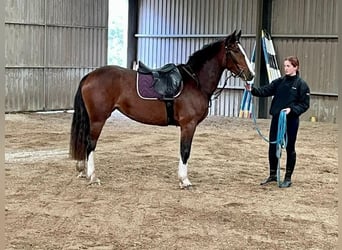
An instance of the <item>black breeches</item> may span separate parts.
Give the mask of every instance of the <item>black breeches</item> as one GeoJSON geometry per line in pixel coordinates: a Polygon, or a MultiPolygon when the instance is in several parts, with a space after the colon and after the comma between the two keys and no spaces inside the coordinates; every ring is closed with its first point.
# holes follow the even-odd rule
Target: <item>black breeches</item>
{"type": "MultiPolygon", "coordinates": [[[[286,131],[287,133],[287,145],[286,149],[287,155],[287,169],[292,173],[295,164],[296,158],[295,144],[296,142],[299,125],[299,117],[292,118],[287,117],[286,131]]],[[[278,159],[276,155],[276,144],[270,143],[269,146],[269,160],[270,170],[271,174],[275,174],[277,167],[278,163],[278,159]]],[[[277,115],[272,117],[270,128],[269,137],[270,142],[275,142],[277,138],[278,126],[279,115],[277,115]]]]}

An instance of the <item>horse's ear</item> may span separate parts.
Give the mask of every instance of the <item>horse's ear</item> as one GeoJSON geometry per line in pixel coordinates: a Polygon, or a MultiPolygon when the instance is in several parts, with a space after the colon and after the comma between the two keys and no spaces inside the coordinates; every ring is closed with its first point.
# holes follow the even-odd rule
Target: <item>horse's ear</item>
{"type": "Polygon", "coordinates": [[[235,30],[229,35],[228,36],[225,41],[225,43],[226,45],[232,43],[234,43],[236,40],[236,30],[235,30]]]}
{"type": "Polygon", "coordinates": [[[241,36],[241,29],[236,35],[236,40],[239,41],[241,36]]]}

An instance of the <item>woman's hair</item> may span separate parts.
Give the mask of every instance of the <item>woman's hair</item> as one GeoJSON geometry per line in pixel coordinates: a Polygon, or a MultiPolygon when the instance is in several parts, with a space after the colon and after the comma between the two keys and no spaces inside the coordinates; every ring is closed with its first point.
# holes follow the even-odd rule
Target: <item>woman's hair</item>
{"type": "Polygon", "coordinates": [[[284,61],[288,61],[290,62],[292,66],[297,67],[297,71],[296,74],[299,75],[299,61],[297,57],[295,56],[287,56],[289,57],[285,57],[284,61]]]}

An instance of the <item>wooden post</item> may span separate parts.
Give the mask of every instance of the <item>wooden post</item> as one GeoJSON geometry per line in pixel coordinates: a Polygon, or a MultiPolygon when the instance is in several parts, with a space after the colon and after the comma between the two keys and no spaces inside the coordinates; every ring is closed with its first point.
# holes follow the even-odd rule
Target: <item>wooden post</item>
{"type": "MultiPolygon", "coordinates": [[[[254,82],[255,86],[262,86],[268,84],[268,79],[265,61],[263,57],[262,47],[261,42],[261,31],[264,29],[269,32],[271,28],[271,18],[272,0],[258,0],[257,7],[257,11],[256,34],[256,51],[255,70],[256,76],[254,82]]],[[[258,118],[268,118],[269,114],[268,99],[266,98],[259,98],[258,101],[259,105],[258,106],[258,110],[256,111],[258,118]]]]}

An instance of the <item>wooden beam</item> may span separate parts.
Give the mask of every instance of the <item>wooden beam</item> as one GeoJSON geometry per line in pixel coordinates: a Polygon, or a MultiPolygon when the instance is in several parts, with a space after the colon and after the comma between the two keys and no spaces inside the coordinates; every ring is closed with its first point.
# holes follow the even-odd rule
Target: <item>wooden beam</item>
{"type": "Polygon", "coordinates": [[[127,41],[127,68],[131,68],[132,69],[137,56],[137,39],[134,34],[137,34],[138,26],[138,15],[139,1],[133,0],[129,0],[128,5],[128,20],[127,41]]]}

